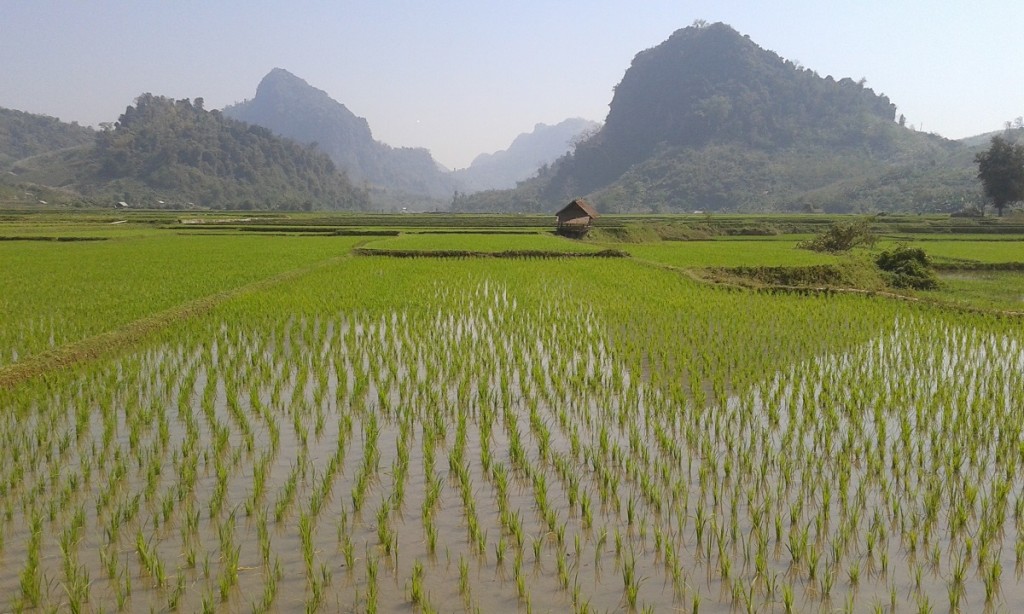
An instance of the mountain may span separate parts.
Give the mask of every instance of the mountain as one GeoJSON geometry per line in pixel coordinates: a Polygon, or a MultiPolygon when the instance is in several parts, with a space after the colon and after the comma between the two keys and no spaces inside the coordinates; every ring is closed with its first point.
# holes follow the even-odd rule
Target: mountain
{"type": "Polygon", "coordinates": [[[84,145],[93,141],[94,131],[74,123],[69,124],[52,117],[8,109],[0,108],[0,169],[8,167],[17,160],[57,150],[84,145]]]}
{"type": "Polygon", "coordinates": [[[143,93],[113,127],[96,133],[92,145],[27,159],[12,167],[16,180],[25,185],[44,185],[76,193],[87,199],[109,205],[121,201],[150,208],[180,208],[190,206],[231,209],[360,209],[369,206],[365,192],[355,188],[326,155],[312,148],[273,135],[269,130],[226,118],[220,112],[204,110],[202,98],[176,100],[143,93]]]}
{"type": "Polygon", "coordinates": [[[992,131],[964,138],[959,140],[960,143],[968,147],[980,147],[985,150],[990,146],[992,137],[1000,136],[1012,143],[1020,142],[1024,137],[1024,118],[1019,117],[1012,122],[1006,122],[1004,128],[1000,130],[992,131]]]}
{"type": "Polygon", "coordinates": [[[222,112],[228,117],[267,128],[279,135],[307,144],[312,144],[325,153],[356,182],[370,184],[376,194],[382,191],[449,200],[457,185],[424,148],[395,148],[374,140],[367,121],[351,112],[345,105],[334,100],[325,92],[310,86],[307,82],[283,69],[275,68],[261,80],[254,98],[225,108],[222,112]]]}
{"type": "Polygon", "coordinates": [[[479,154],[468,168],[454,171],[453,175],[461,184],[463,191],[470,192],[493,189],[513,188],[517,183],[530,177],[543,167],[553,162],[568,152],[576,140],[589,131],[597,130],[599,123],[579,118],[571,118],[551,126],[541,123],[536,124],[532,132],[520,134],[507,149],[490,154],[479,154]]]}
{"type": "Polygon", "coordinates": [[[819,209],[830,211],[860,211],[957,208],[980,196],[972,167],[962,163],[962,144],[905,128],[892,101],[867,87],[865,80],[824,78],[762,48],[727,25],[719,23],[682,28],[660,45],[637,54],[616,88],[602,129],[515,191],[483,193],[457,199],[453,206],[459,210],[531,209],[550,210],[577,196],[586,196],[602,211],[749,211],[819,209]]]}

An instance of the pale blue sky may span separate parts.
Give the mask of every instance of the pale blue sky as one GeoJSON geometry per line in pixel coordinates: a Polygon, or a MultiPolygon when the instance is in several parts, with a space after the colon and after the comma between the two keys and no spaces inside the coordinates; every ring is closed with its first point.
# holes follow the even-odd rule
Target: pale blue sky
{"type": "Polygon", "coordinates": [[[273,67],[285,68],[323,90],[369,122],[376,138],[393,146],[426,146],[447,167],[465,167],[476,154],[501,149],[538,122],[553,123],[574,116],[603,121],[615,86],[637,52],[658,44],[696,19],[726,22],[761,45],[824,75],[867,79],[867,86],[890,97],[913,126],[954,139],[1000,128],[1004,122],[1024,114],[1024,3],[1019,0],[860,1],[833,6],[820,0],[777,0],[772,2],[571,0],[467,1],[352,0],[275,2],[254,0],[116,1],[0,0],[0,106],[94,124],[115,120],[140,92],[205,99],[207,108],[218,108],[253,96],[258,81],[273,67]]]}

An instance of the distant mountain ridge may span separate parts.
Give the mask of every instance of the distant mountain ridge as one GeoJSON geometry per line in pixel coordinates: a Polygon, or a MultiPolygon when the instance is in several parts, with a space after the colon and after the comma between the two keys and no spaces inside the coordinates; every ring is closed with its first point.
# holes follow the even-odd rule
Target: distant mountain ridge
{"type": "Polygon", "coordinates": [[[587,196],[601,211],[664,212],[702,210],[741,211],[816,209],[831,211],[900,210],[928,207],[958,208],[979,195],[971,164],[964,164],[959,143],[905,129],[895,116],[896,108],[887,97],[875,93],[861,81],[820,76],[762,48],[727,25],[721,23],[680,29],[659,45],[638,53],[616,87],[603,128],[535,178],[508,192],[487,192],[459,198],[453,208],[466,211],[511,210],[553,210],[576,196],[587,196]]]}
{"type": "Polygon", "coordinates": [[[983,204],[974,155],[986,147],[992,133],[955,141],[907,129],[890,99],[867,88],[865,80],[824,78],[761,47],[723,23],[680,29],[663,43],[637,54],[615,90],[605,124],[574,140],[566,153],[511,189],[474,192],[457,184],[472,172],[507,184],[514,168],[524,169],[528,140],[544,140],[558,128],[539,124],[532,135],[520,135],[506,151],[480,155],[469,168],[452,174],[439,167],[426,149],[393,148],[374,140],[367,121],[289,72],[276,68],[261,81],[255,98],[220,112],[203,110],[202,99],[175,101],[143,94],[145,123],[132,106],[113,130],[100,132],[44,116],[0,108],[0,167],[4,192],[18,194],[28,203],[85,197],[104,203],[136,197],[152,206],[171,194],[178,204],[214,207],[363,208],[372,197],[374,209],[444,208],[449,201],[455,211],[554,211],[576,196],[585,196],[603,212],[773,211],[820,210],[831,212],[953,211],[983,204]],[[277,128],[235,122],[229,115],[270,124],[277,128]],[[54,188],[45,198],[29,196],[44,187],[54,188]],[[324,164],[329,150],[341,162],[324,164]],[[301,145],[275,134],[292,133],[301,145]]]}
{"type": "Polygon", "coordinates": [[[264,127],[279,135],[307,144],[314,144],[327,155],[357,183],[366,183],[375,188],[445,200],[450,199],[457,185],[424,148],[395,148],[374,140],[368,122],[350,111],[345,105],[332,99],[329,95],[284,69],[274,68],[262,79],[253,98],[222,109],[227,117],[264,127]]]}
{"type": "Polygon", "coordinates": [[[536,124],[532,132],[519,134],[507,149],[478,155],[469,167],[454,171],[453,175],[460,184],[463,191],[470,192],[492,189],[513,188],[518,182],[529,178],[539,170],[570,151],[576,139],[600,126],[597,122],[579,118],[570,118],[554,125],[536,124]]]}

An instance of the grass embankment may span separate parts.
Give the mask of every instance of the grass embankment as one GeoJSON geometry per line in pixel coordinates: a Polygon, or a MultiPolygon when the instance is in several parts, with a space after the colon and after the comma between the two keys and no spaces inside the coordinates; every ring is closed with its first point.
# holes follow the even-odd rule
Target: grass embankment
{"type": "Polygon", "coordinates": [[[620,250],[607,249],[598,251],[588,252],[530,250],[481,251],[459,250],[408,250],[386,249],[356,248],[353,253],[360,256],[372,256],[396,258],[479,258],[502,259],[554,259],[577,258],[622,258],[629,257],[627,253],[620,250]]]}
{"type": "Polygon", "coordinates": [[[629,255],[622,251],[608,248],[604,249],[591,244],[555,236],[549,233],[509,234],[484,234],[461,232],[451,234],[431,232],[427,233],[406,234],[396,237],[368,242],[366,246],[354,251],[359,256],[382,256],[398,258],[509,258],[513,259],[532,258],[620,258],[629,255]]]}
{"type": "Polygon", "coordinates": [[[695,270],[698,278],[718,283],[756,288],[817,289],[837,289],[844,288],[871,291],[886,291],[888,287],[879,270],[867,259],[860,257],[847,257],[834,264],[825,264],[801,266],[759,266],[713,267],[695,270]]]}
{"type": "Polygon", "coordinates": [[[584,242],[570,240],[547,233],[537,233],[522,235],[459,233],[460,234],[403,234],[397,237],[368,242],[365,248],[379,251],[410,252],[472,252],[476,253],[517,252],[531,251],[561,253],[587,253],[600,251],[601,248],[584,242]]]}
{"type": "Polygon", "coordinates": [[[830,254],[824,254],[797,249],[798,238],[793,237],[786,240],[727,240],[643,243],[639,244],[623,243],[603,243],[602,247],[621,249],[636,258],[682,268],[733,267],[751,267],[760,266],[781,267],[827,265],[839,263],[839,258],[830,254]]]}

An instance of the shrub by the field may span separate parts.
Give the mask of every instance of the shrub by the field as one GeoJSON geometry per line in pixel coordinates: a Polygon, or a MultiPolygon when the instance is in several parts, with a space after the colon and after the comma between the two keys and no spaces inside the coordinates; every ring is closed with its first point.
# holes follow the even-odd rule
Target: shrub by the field
{"type": "Polygon", "coordinates": [[[831,253],[847,251],[855,247],[863,245],[869,247],[874,246],[875,236],[867,219],[853,222],[835,222],[827,230],[811,239],[800,243],[798,247],[814,251],[831,253]]]}
{"type": "Polygon", "coordinates": [[[930,261],[924,250],[901,245],[892,250],[887,250],[878,255],[875,261],[890,286],[897,288],[906,288],[924,290],[938,288],[938,280],[932,270],[930,261]]]}

